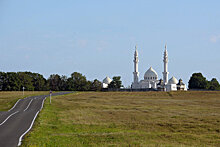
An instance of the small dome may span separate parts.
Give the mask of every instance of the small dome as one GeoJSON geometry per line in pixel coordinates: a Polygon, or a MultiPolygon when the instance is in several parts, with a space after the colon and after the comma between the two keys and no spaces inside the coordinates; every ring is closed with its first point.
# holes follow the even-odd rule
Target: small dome
{"type": "Polygon", "coordinates": [[[110,84],[112,80],[113,79],[111,79],[108,77],[106,77],[103,81],[103,83],[108,84],[110,84]]]}
{"type": "Polygon", "coordinates": [[[173,76],[170,80],[169,78],[168,85],[173,84],[177,84],[178,82],[178,80],[173,76]]]}
{"type": "Polygon", "coordinates": [[[179,83],[176,85],[185,85],[182,80],[183,79],[179,79],[179,83]]]}
{"type": "Polygon", "coordinates": [[[144,79],[149,80],[157,80],[158,76],[155,70],[151,67],[145,72],[144,79]]]}

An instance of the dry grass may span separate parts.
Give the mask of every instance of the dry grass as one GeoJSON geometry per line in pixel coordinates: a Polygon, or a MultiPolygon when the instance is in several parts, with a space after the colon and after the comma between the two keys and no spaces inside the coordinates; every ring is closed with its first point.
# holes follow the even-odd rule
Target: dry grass
{"type": "Polygon", "coordinates": [[[76,93],[63,96],[54,97],[52,106],[46,100],[46,105],[39,117],[33,131],[28,136],[25,140],[24,146],[32,145],[41,146],[130,146],[214,146],[220,146],[220,92],[140,92],[84,92],[80,93],[76,93]]]}
{"type": "Polygon", "coordinates": [[[5,111],[9,109],[15,104],[18,99],[24,98],[29,96],[42,95],[50,93],[48,92],[43,91],[41,92],[29,91],[25,91],[24,95],[25,94],[23,97],[23,92],[17,91],[10,91],[8,92],[0,92],[0,111],[5,111]]]}

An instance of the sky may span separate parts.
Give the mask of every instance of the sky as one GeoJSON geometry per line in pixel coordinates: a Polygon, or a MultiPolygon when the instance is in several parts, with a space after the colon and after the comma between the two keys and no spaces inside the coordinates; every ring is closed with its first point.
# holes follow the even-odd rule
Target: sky
{"type": "Polygon", "coordinates": [[[143,79],[145,72],[152,66],[154,70],[158,73],[158,77],[162,79],[164,45],[167,44],[169,62],[168,67],[170,79],[174,75],[177,79],[182,78],[184,83],[188,83],[189,79],[194,72],[200,72],[209,80],[216,78],[220,81],[220,0],[186,0],[182,1],[176,0],[77,0],[39,0],[35,1],[25,0],[0,0],[0,71],[7,72],[28,71],[40,73],[47,78],[52,74],[57,74],[69,76],[74,72],[79,72],[86,76],[88,80],[92,80],[97,79],[101,81],[107,76],[111,77],[118,76],[122,76],[122,84],[126,87],[132,83],[133,79],[133,60],[135,45],[137,44],[139,55],[139,65],[140,79],[143,79]]]}

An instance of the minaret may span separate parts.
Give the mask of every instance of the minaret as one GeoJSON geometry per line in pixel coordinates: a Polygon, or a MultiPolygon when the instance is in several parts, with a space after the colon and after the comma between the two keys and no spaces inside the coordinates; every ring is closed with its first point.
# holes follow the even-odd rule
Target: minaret
{"type": "Polygon", "coordinates": [[[137,44],[135,47],[134,60],[133,59],[134,65],[134,69],[133,76],[134,74],[134,79],[133,83],[136,84],[138,84],[139,73],[138,70],[138,61],[139,63],[138,57],[137,44]]]}
{"type": "Polygon", "coordinates": [[[164,58],[163,57],[164,66],[163,79],[165,86],[168,82],[168,73],[169,75],[168,68],[168,55],[167,48],[167,44],[165,45],[164,58]]]}

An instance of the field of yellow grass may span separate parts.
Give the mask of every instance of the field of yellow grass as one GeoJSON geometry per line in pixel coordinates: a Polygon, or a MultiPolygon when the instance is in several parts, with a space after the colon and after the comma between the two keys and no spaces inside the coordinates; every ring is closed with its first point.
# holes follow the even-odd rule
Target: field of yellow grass
{"type": "Polygon", "coordinates": [[[187,91],[189,92],[81,92],[60,96],[53,97],[51,106],[48,99],[45,101],[45,105],[38,118],[32,130],[25,138],[22,146],[220,146],[220,92],[193,92],[187,91]]]}

